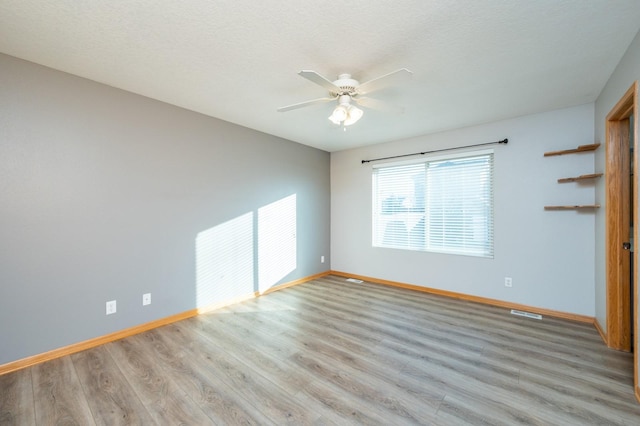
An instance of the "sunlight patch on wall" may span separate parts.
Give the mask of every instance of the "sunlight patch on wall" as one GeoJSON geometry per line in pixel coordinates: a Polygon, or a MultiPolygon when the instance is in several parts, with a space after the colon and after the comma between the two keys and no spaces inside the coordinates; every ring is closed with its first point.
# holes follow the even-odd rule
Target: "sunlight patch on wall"
{"type": "Polygon", "coordinates": [[[196,236],[196,303],[198,308],[218,304],[249,295],[254,293],[254,252],[253,213],[248,213],[234,219],[201,232],[196,236]]]}
{"type": "Polygon", "coordinates": [[[261,293],[270,288],[283,278],[296,269],[297,265],[296,214],[296,194],[287,197],[263,207],[258,210],[258,261],[259,289],[261,293]]]}

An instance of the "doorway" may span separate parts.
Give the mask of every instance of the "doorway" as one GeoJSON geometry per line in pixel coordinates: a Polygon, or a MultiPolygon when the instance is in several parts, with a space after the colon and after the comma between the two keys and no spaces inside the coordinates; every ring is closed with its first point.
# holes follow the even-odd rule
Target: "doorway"
{"type": "MultiPolygon", "coordinates": [[[[638,213],[638,186],[636,169],[637,165],[633,158],[637,147],[637,121],[632,118],[637,116],[637,82],[635,82],[607,115],[605,132],[606,142],[606,255],[607,303],[607,345],[616,350],[629,351],[638,347],[636,338],[633,334],[633,325],[637,324],[637,280],[631,275],[637,270],[637,226],[633,226],[638,213]]],[[[638,396],[638,350],[634,350],[634,390],[638,396]]]]}

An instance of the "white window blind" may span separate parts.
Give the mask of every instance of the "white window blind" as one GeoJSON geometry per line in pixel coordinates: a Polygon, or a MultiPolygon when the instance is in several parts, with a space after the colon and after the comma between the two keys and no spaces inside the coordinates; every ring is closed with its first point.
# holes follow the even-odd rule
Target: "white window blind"
{"type": "Polygon", "coordinates": [[[378,167],[373,169],[373,246],[380,247],[439,252],[487,257],[493,257],[493,152],[446,158],[411,164],[378,167]]]}

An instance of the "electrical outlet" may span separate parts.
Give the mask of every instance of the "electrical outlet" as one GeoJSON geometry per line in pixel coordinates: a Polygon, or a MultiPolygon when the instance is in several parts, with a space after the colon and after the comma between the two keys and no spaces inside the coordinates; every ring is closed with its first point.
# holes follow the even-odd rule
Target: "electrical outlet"
{"type": "Polygon", "coordinates": [[[505,287],[512,287],[512,278],[510,277],[505,277],[504,283],[505,287]]]}
{"type": "Polygon", "coordinates": [[[145,293],[147,294],[143,294],[142,301],[142,305],[145,306],[151,304],[151,293],[145,293]]]}
{"type": "Polygon", "coordinates": [[[321,256],[321,263],[324,263],[325,261],[325,256],[321,256]]]}
{"type": "Polygon", "coordinates": [[[106,302],[106,315],[108,315],[116,313],[116,300],[114,300],[106,302]]]}

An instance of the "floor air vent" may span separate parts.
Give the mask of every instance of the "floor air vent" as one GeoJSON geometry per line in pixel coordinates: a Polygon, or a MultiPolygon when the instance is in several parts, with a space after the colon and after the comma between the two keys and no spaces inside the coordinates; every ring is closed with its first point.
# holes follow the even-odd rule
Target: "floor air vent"
{"type": "Polygon", "coordinates": [[[535,314],[523,311],[511,309],[511,314],[514,315],[521,316],[525,317],[540,320],[542,319],[542,316],[538,314],[535,314]]]}
{"type": "Polygon", "coordinates": [[[350,278],[346,279],[347,282],[356,283],[363,283],[363,281],[361,280],[356,279],[352,278],[350,278]]]}

